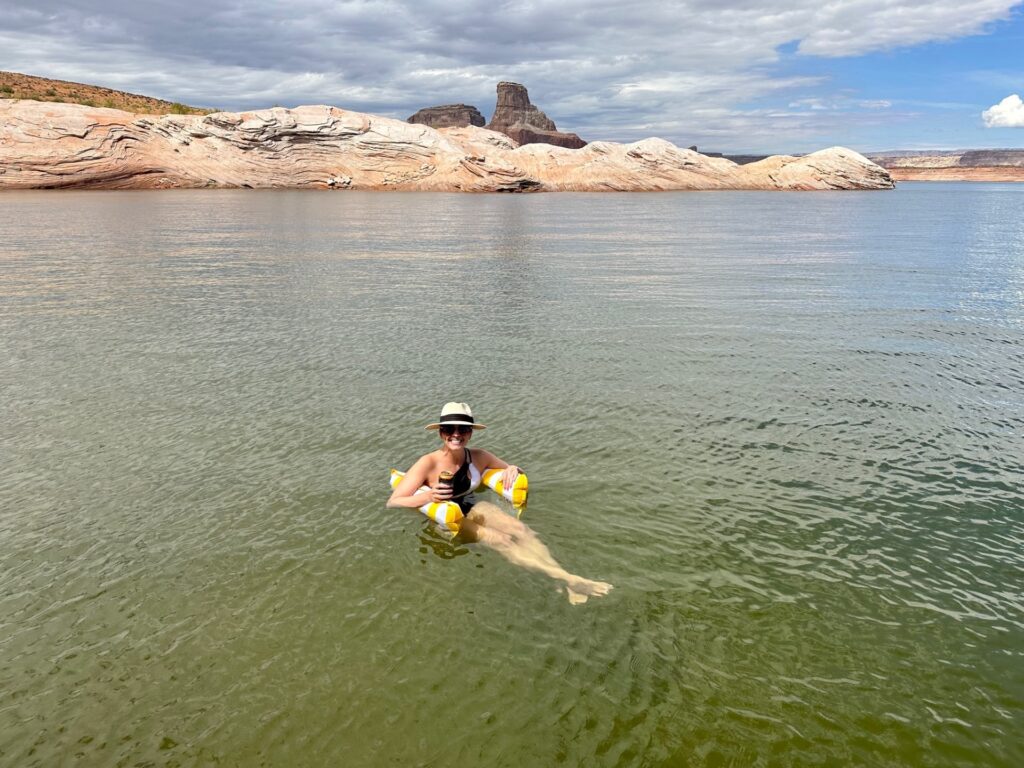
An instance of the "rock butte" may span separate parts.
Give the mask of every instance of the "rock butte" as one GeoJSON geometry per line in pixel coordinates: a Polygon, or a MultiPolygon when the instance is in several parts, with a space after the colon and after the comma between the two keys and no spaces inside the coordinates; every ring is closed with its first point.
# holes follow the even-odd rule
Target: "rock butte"
{"type": "Polygon", "coordinates": [[[587,143],[576,134],[558,131],[554,121],[530,101],[526,87],[517,83],[504,81],[498,83],[496,106],[495,111],[487,128],[507,135],[520,146],[533,143],[543,143],[575,149],[583,148],[587,143]]]}
{"type": "Polygon", "coordinates": [[[83,188],[112,189],[173,188],[310,188],[454,191],[643,191],[732,189],[783,190],[882,189],[894,186],[888,172],[851,150],[835,147],[801,157],[775,156],[743,167],[723,158],[710,158],[655,138],[628,144],[594,142],[576,150],[543,144],[518,145],[503,134],[475,127],[441,129],[325,106],[278,108],[240,113],[148,116],[72,104],[0,100],[0,189],[83,188]]]}
{"type": "Polygon", "coordinates": [[[409,118],[407,122],[427,125],[436,129],[456,127],[476,126],[503,133],[519,145],[534,143],[543,143],[575,149],[584,147],[586,143],[577,134],[558,131],[553,121],[537,107],[531,103],[526,88],[521,84],[504,81],[497,84],[496,108],[490,123],[486,124],[477,108],[463,104],[455,104],[423,108],[409,118]]]}
{"type": "Polygon", "coordinates": [[[407,119],[409,123],[421,124],[436,128],[461,127],[472,126],[484,127],[486,122],[482,114],[473,106],[462,104],[452,104],[421,109],[407,119]]]}

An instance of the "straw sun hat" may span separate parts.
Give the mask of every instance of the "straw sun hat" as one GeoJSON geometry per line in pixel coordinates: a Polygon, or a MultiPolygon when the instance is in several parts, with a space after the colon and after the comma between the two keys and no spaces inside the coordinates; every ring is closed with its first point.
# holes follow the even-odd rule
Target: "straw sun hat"
{"type": "Polygon", "coordinates": [[[478,423],[474,421],[471,409],[467,403],[457,402],[448,402],[442,408],[439,422],[428,424],[425,428],[429,430],[437,430],[443,425],[462,425],[471,426],[475,429],[485,429],[485,425],[478,423]]]}

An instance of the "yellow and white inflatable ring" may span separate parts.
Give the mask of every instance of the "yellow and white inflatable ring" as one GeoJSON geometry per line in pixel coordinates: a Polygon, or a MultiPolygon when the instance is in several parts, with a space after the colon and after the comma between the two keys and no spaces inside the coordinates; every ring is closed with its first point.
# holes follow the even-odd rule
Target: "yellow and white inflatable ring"
{"type": "MultiPolygon", "coordinates": [[[[503,469],[488,469],[482,475],[481,482],[503,498],[512,503],[513,507],[520,513],[526,504],[528,489],[528,480],[525,474],[521,473],[516,477],[512,488],[505,489],[502,481],[503,469]]],[[[430,502],[418,508],[421,512],[447,530],[457,533],[464,515],[457,502],[430,502]]],[[[406,473],[393,468],[390,474],[390,486],[395,489],[406,473]]],[[[422,486],[417,492],[427,489],[428,486],[422,486]]]]}

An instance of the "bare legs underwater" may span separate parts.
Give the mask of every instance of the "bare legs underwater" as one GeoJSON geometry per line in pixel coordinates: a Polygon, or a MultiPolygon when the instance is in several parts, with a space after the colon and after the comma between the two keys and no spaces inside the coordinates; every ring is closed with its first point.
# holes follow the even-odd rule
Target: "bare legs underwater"
{"type": "Polygon", "coordinates": [[[536,533],[518,519],[507,514],[495,505],[488,502],[478,502],[461,524],[459,538],[467,542],[478,542],[493,549],[510,562],[525,568],[543,573],[558,581],[564,582],[566,593],[571,604],[584,604],[590,596],[605,596],[612,588],[612,584],[588,579],[569,573],[556,562],[545,545],[539,539],[536,533]]]}

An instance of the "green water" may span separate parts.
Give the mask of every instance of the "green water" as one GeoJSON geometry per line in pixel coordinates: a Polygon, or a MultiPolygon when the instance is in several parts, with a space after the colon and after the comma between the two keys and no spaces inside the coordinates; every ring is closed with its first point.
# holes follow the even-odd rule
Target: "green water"
{"type": "Polygon", "coordinates": [[[893,193],[744,193],[498,196],[281,192],[5,193],[0,203],[0,766],[745,765],[1019,766],[1024,760],[1024,439],[1024,185],[905,184],[893,193]],[[532,488],[525,519],[568,570],[614,583],[612,594],[574,608],[546,577],[512,566],[490,551],[446,541],[417,512],[385,509],[388,471],[435,447],[424,426],[451,400],[467,400],[487,427],[473,442],[527,468],[532,488]]]}

